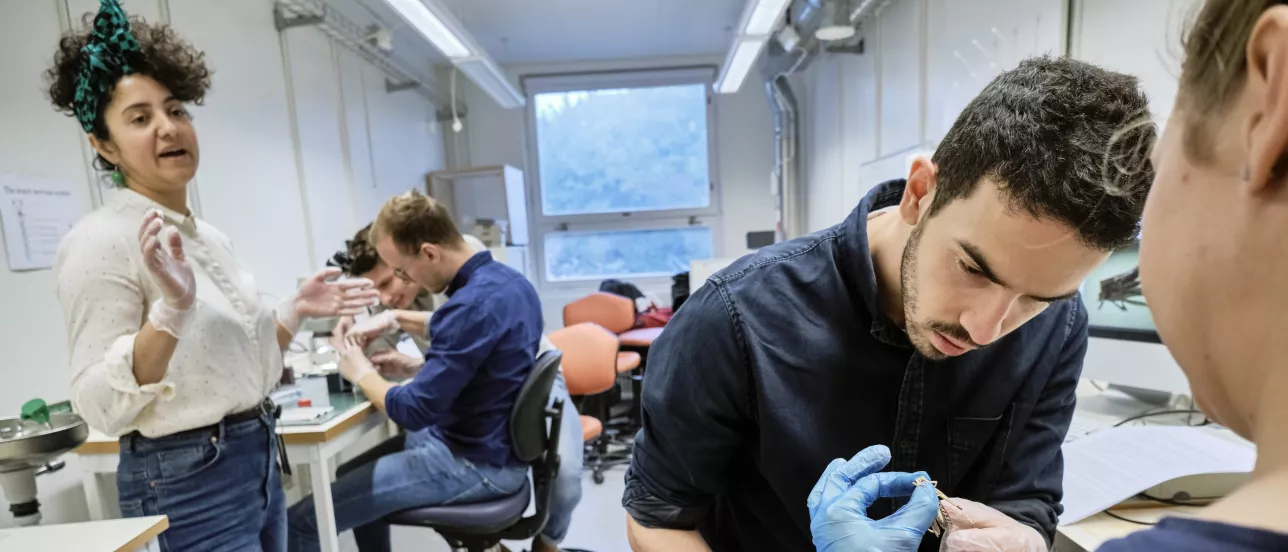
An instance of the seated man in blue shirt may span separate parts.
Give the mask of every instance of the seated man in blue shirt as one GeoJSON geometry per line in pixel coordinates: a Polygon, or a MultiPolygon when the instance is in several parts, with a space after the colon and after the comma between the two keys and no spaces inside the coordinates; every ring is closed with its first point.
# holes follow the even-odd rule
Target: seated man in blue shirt
{"type": "MultiPolygon", "coordinates": [[[[359,344],[341,344],[340,374],[361,388],[368,399],[408,432],[403,450],[381,456],[346,473],[331,485],[338,531],[356,528],[355,535],[362,551],[389,550],[389,528],[380,520],[389,513],[417,506],[486,500],[515,493],[527,478],[527,465],[514,457],[509,432],[509,416],[519,392],[534,364],[542,332],[542,315],[536,291],[520,273],[492,259],[489,252],[472,252],[441,205],[421,193],[409,192],[386,202],[373,226],[371,237],[382,260],[394,269],[394,274],[433,292],[445,292],[450,299],[432,315],[429,328],[434,340],[418,373],[404,385],[393,385],[377,372],[359,344]]],[[[309,496],[289,510],[291,550],[318,550],[313,500],[309,496]]]]}
{"type": "MultiPolygon", "coordinates": [[[[392,267],[382,261],[369,237],[370,224],[356,233],[329,263],[339,267],[352,276],[370,279],[379,292],[382,306],[374,315],[357,324],[350,317],[342,318],[335,331],[336,335],[357,334],[371,341],[367,346],[368,357],[382,375],[398,378],[412,377],[420,369],[431,344],[429,327],[432,311],[447,300],[440,295],[431,294],[415,283],[394,276],[392,267]],[[403,335],[410,337],[421,352],[421,356],[413,357],[400,352],[395,348],[403,335]]],[[[533,552],[555,552],[568,531],[574,511],[582,495],[583,442],[579,415],[567,392],[563,375],[559,372],[552,388],[551,401],[562,400],[564,405],[563,423],[559,446],[559,471],[551,491],[549,517],[539,537],[533,541],[533,552]]],[[[380,457],[405,448],[404,436],[400,435],[377,446],[339,467],[336,476],[341,477],[356,468],[380,457]]],[[[487,247],[477,238],[468,234],[461,234],[471,252],[483,252],[487,247]]],[[[541,343],[541,349],[554,348],[544,337],[541,343]]]]}
{"type": "MultiPolygon", "coordinates": [[[[810,236],[767,247],[717,273],[686,302],[651,348],[643,389],[643,428],[637,436],[623,499],[632,546],[638,551],[717,550],[813,550],[807,501],[819,475],[833,458],[848,458],[872,445],[888,445],[890,471],[927,473],[945,493],[983,503],[1005,520],[996,530],[1045,547],[1053,537],[1060,507],[1062,471],[1060,448],[1071,418],[1087,337],[1087,315],[1077,292],[1084,278],[1114,250],[1134,241],[1152,173],[1146,154],[1155,127],[1135,122],[1148,117],[1148,101],[1134,78],[1067,58],[1034,58],[997,77],[966,107],[930,158],[917,158],[907,177],[875,186],[843,223],[810,236]]],[[[903,503],[884,498],[871,507],[872,518],[885,517],[903,503]]],[[[921,549],[938,550],[938,539],[927,537],[921,549]]]]}

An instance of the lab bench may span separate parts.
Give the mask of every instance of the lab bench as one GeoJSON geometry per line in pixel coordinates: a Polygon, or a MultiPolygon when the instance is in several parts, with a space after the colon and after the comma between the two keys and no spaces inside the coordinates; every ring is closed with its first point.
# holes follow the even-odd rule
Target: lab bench
{"type": "Polygon", "coordinates": [[[132,552],[142,550],[152,552],[160,550],[156,537],[169,527],[168,518],[164,515],[147,517],[28,527],[0,530],[0,550],[26,550],[48,552],[132,552]]]}

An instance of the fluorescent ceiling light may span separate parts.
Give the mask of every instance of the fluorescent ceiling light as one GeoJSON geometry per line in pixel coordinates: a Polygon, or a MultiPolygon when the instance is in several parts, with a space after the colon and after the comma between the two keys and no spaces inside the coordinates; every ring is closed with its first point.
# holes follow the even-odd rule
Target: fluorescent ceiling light
{"type": "Polygon", "coordinates": [[[736,41],[725,61],[715,85],[716,93],[728,94],[737,92],[753,66],[768,37],[745,37],[736,41]]]}
{"type": "Polygon", "coordinates": [[[760,52],[770,37],[774,27],[791,0],[750,0],[743,11],[741,28],[725,60],[714,88],[717,93],[726,94],[737,92],[753,66],[760,52]]]}
{"type": "Polygon", "coordinates": [[[398,14],[428,40],[461,71],[503,108],[522,107],[525,103],[525,98],[509,80],[501,69],[472,38],[441,0],[385,0],[398,14]]]}
{"type": "Polygon", "coordinates": [[[525,105],[526,99],[509,80],[500,67],[487,57],[475,57],[455,61],[457,68],[464,73],[481,89],[485,92],[504,109],[516,108],[525,105]]]}
{"type": "Polygon", "coordinates": [[[453,31],[445,21],[450,15],[445,17],[435,13],[424,3],[420,0],[384,0],[405,20],[436,47],[445,56],[449,58],[461,58],[481,54],[481,52],[474,52],[466,45],[466,40],[453,31]]]}
{"type": "Polygon", "coordinates": [[[779,17],[791,0],[752,0],[750,16],[746,17],[741,34],[748,35],[768,35],[772,30],[779,17]]]}

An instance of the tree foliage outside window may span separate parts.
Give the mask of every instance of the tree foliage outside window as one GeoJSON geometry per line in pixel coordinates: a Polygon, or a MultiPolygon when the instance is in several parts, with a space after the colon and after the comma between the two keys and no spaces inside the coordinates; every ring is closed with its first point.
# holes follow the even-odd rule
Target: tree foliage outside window
{"type": "Polygon", "coordinates": [[[544,241],[547,281],[589,280],[638,276],[668,276],[689,270],[690,261],[712,258],[713,239],[710,227],[690,227],[642,230],[621,230],[594,232],[554,232],[547,234],[544,241]]]}
{"type": "Polygon", "coordinates": [[[708,144],[707,91],[703,83],[669,86],[544,93],[534,95],[534,103],[543,213],[548,216],[706,208],[711,202],[708,144]]]}

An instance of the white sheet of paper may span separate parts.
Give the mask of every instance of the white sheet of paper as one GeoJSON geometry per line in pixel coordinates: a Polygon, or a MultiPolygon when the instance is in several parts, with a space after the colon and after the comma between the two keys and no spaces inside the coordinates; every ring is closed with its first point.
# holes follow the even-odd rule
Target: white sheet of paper
{"type": "Polygon", "coordinates": [[[77,199],[73,194],[71,185],[54,179],[6,174],[0,174],[0,222],[2,222],[9,268],[14,271],[45,269],[52,267],[54,257],[61,238],[70,230],[81,214],[77,199]]]}
{"type": "Polygon", "coordinates": [[[1109,428],[1086,435],[1064,446],[1063,506],[1064,511],[1059,520],[1060,525],[1072,524],[1113,506],[1153,486],[1184,476],[1221,473],[1245,473],[1252,470],[1256,458],[1255,448],[1250,444],[1219,436],[1211,429],[1196,427],[1145,426],[1109,428]]]}
{"type": "Polygon", "coordinates": [[[326,407],[306,407],[284,408],[281,413],[280,422],[285,425],[307,425],[331,412],[335,408],[328,406],[326,407]]]}

